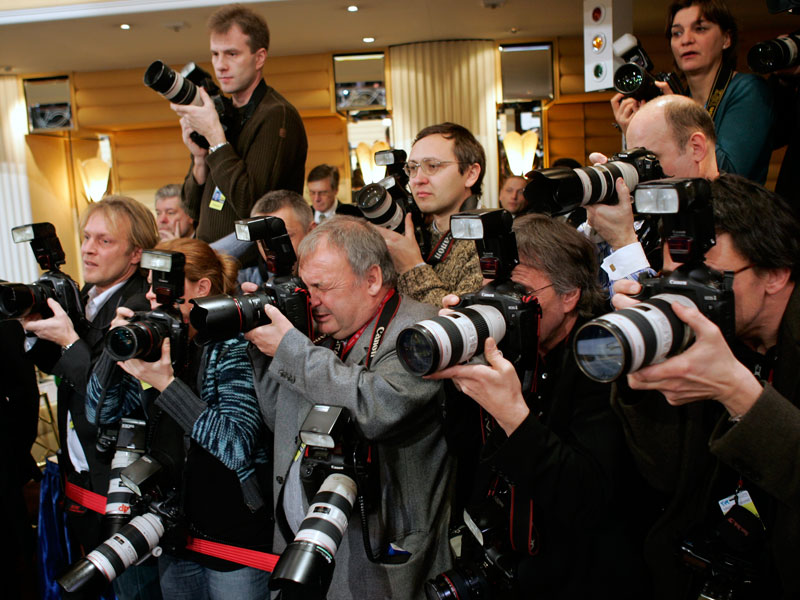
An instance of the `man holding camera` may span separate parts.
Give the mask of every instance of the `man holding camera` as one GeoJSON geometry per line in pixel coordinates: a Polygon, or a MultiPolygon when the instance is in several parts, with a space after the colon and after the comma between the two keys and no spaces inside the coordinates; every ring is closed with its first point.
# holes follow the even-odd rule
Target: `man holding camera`
{"type": "Polygon", "coordinates": [[[289,189],[302,193],[307,143],[304,127],[298,112],[289,102],[263,81],[262,72],[269,45],[269,30],[263,18],[241,4],[220,8],[209,19],[211,54],[215,75],[223,92],[230,94],[238,113],[240,129],[235,139],[227,138],[212,100],[203,88],[197,89],[203,101],[202,106],[171,104],[171,108],[179,115],[184,142],[192,154],[192,164],[183,186],[183,198],[190,210],[198,219],[197,237],[210,243],[233,231],[234,220],[248,217],[254,201],[268,191],[275,189],[289,189]],[[205,137],[209,145],[208,149],[201,148],[189,136],[194,131],[205,137]]]}
{"type": "Polygon", "coordinates": [[[429,256],[423,257],[416,239],[411,214],[406,214],[405,235],[383,228],[379,230],[387,243],[396,269],[399,274],[398,289],[418,301],[440,306],[443,297],[448,294],[461,294],[475,291],[481,287],[482,277],[475,245],[471,240],[454,240],[450,232],[450,216],[461,211],[477,207],[485,166],[485,154],[481,145],[467,129],[454,123],[443,123],[425,128],[418,133],[405,167],[413,197],[421,212],[432,219],[430,224],[432,247],[429,256]]]}
{"type": "MultiPolygon", "coordinates": [[[[483,440],[480,460],[476,466],[473,495],[466,511],[474,523],[500,527],[503,546],[498,550],[508,568],[518,564],[511,581],[503,581],[503,598],[628,598],[642,591],[637,550],[632,540],[632,516],[624,514],[631,498],[625,495],[633,473],[621,428],[609,405],[610,385],[592,381],[580,372],[573,357],[572,339],[577,327],[597,310],[603,300],[596,280],[596,265],[592,243],[567,224],[542,215],[524,215],[514,221],[520,264],[515,267],[510,278],[538,299],[541,309],[537,357],[529,364],[514,365],[502,355],[495,340],[488,337],[483,353],[488,364],[456,365],[428,377],[438,379],[451,378],[458,388],[477,402],[484,412],[475,422],[483,440]]],[[[463,533],[462,549],[475,544],[470,532],[463,533]]]]}
{"type": "MultiPolygon", "coordinates": [[[[729,347],[719,328],[697,310],[672,303],[674,314],[694,331],[695,341],[685,352],[627,376],[630,388],[649,392],[633,393],[620,384],[614,406],[625,422],[626,435],[640,470],[652,486],[664,495],[662,512],[646,538],[645,558],[654,576],[658,598],[696,598],[702,589],[709,597],[794,598],[800,594],[800,577],[795,566],[800,558],[800,513],[796,500],[800,492],[796,475],[800,440],[800,375],[796,366],[800,363],[800,297],[795,285],[800,258],[800,225],[784,200],[740,176],[722,175],[711,184],[717,243],[705,255],[705,264],[714,269],[734,273],[735,337],[729,347]]],[[[638,293],[639,284],[620,281],[619,292],[638,293]]],[[[633,301],[618,293],[613,302],[618,307],[630,305],[633,301]]]]}
{"type": "MultiPolygon", "coordinates": [[[[685,96],[666,95],[647,102],[633,116],[628,127],[627,144],[629,148],[643,147],[655,154],[665,175],[669,177],[698,177],[713,179],[719,176],[715,152],[715,133],[712,119],[704,108],[685,96]]],[[[612,283],[620,279],[628,278],[649,269],[649,263],[635,231],[630,190],[622,179],[617,179],[616,186],[619,202],[613,205],[605,204],[596,204],[586,207],[588,223],[608,245],[609,254],[603,258],[601,266],[612,283]]],[[[600,153],[594,153],[591,157],[595,163],[604,164],[608,159],[600,153]]]]}
{"type": "Polygon", "coordinates": [[[271,323],[257,328],[245,335],[258,349],[250,348],[256,375],[256,387],[265,421],[275,432],[274,461],[276,516],[292,531],[276,532],[274,550],[281,553],[296,533],[309,505],[300,478],[306,467],[298,437],[301,426],[314,405],[329,405],[346,408],[354,421],[356,436],[372,445],[371,464],[377,471],[378,494],[367,494],[370,558],[366,552],[362,525],[355,508],[335,557],[335,566],[327,599],[372,598],[419,599],[426,578],[448,567],[447,531],[453,467],[438,418],[440,384],[413,376],[403,368],[394,350],[399,331],[436,313],[434,309],[399,294],[395,288],[397,276],[384,241],[375,228],[359,217],[335,216],[312,230],[298,246],[298,273],[308,287],[312,314],[321,337],[313,341],[304,336],[274,305],[264,306],[271,323]]]}
{"type": "MultiPolygon", "coordinates": [[[[47,299],[54,316],[43,319],[38,315],[23,318],[23,327],[39,339],[28,353],[40,368],[61,378],[58,390],[58,427],[60,446],[59,464],[68,481],[84,489],[104,495],[108,488],[109,464],[100,458],[96,445],[98,430],[94,423],[88,421],[85,414],[85,393],[92,367],[102,351],[104,338],[117,307],[137,296],[146,305],[144,294],[148,288],[146,278],[139,269],[142,250],[154,247],[159,239],[156,223],[150,211],[142,204],[131,198],[120,196],[109,196],[89,206],[80,220],[83,237],[81,252],[85,285],[81,292],[85,299],[85,315],[89,325],[79,334],[66,312],[55,300],[47,299]]],[[[93,548],[100,543],[100,514],[92,512],[79,502],[72,501],[67,508],[69,529],[84,548],[93,548]]]]}

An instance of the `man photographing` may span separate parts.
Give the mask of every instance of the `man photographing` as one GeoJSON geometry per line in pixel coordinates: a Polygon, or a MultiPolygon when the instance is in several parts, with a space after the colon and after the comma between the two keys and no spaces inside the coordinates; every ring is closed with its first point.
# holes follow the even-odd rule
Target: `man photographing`
{"type": "Polygon", "coordinates": [[[213,102],[203,88],[197,89],[203,101],[202,106],[171,104],[171,108],[179,115],[183,139],[192,156],[192,164],[183,186],[183,198],[192,214],[198,217],[197,237],[210,243],[231,232],[235,219],[248,218],[253,202],[272,189],[290,189],[302,194],[307,142],[302,120],[294,107],[263,80],[262,72],[269,47],[269,30],[263,18],[241,5],[230,5],[219,9],[209,17],[210,43],[214,73],[223,92],[230,94],[241,128],[236,139],[227,139],[213,102]],[[208,149],[201,148],[189,137],[193,131],[205,137],[209,145],[208,149]]]}
{"type": "MultiPolygon", "coordinates": [[[[687,350],[659,364],[648,366],[628,376],[629,391],[621,382],[613,405],[625,422],[626,437],[643,476],[665,497],[660,516],[649,532],[645,545],[645,558],[654,576],[656,598],[696,598],[701,591],[730,591],[743,598],[792,598],[800,595],[800,577],[795,566],[800,557],[800,513],[796,499],[800,493],[797,475],[800,440],[800,411],[798,404],[800,349],[798,332],[800,298],[796,283],[800,261],[800,226],[788,205],[780,197],[739,176],[722,175],[711,184],[717,243],[705,254],[705,264],[715,270],[732,272],[735,303],[735,339],[729,347],[719,328],[698,311],[672,303],[674,314],[694,331],[695,341],[687,350]],[[707,562],[709,569],[689,568],[707,562]]],[[[640,285],[630,281],[619,282],[618,292],[637,293],[640,285]]],[[[634,301],[618,293],[613,302],[619,308],[634,301]]]]}
{"type": "Polygon", "coordinates": [[[450,216],[461,211],[476,207],[485,170],[485,154],[481,145],[467,129],[454,123],[443,123],[422,129],[417,135],[405,167],[413,197],[421,212],[432,219],[430,227],[433,251],[424,258],[415,239],[411,215],[406,215],[405,235],[384,229],[379,229],[386,242],[399,275],[398,289],[416,300],[440,307],[442,298],[448,294],[462,294],[477,290],[483,282],[477,253],[471,240],[454,240],[450,234],[450,216]]]}

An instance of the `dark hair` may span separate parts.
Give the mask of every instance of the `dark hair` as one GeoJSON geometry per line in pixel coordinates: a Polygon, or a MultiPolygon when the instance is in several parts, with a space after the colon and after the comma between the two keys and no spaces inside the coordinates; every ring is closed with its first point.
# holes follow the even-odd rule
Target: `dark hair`
{"type": "Polygon", "coordinates": [[[326,179],[330,179],[332,189],[337,190],[339,186],[339,172],[336,166],[325,164],[320,164],[312,169],[308,174],[307,181],[309,183],[326,179]]]}
{"type": "Polygon", "coordinates": [[[209,31],[219,34],[227,33],[233,25],[237,25],[248,38],[248,46],[253,54],[261,48],[269,51],[270,37],[269,29],[265,19],[250,9],[238,4],[232,5],[224,6],[213,13],[209,18],[207,24],[209,31]]]}
{"type": "Polygon", "coordinates": [[[672,35],[672,26],[676,13],[683,9],[698,5],[701,16],[706,20],[719,26],[723,33],[730,35],[730,46],[722,52],[722,64],[734,70],[737,62],[738,28],[736,21],[724,0],[676,0],[669,6],[665,31],[666,39],[670,42],[672,35]]]}
{"type": "Polygon", "coordinates": [[[580,162],[575,159],[568,157],[561,157],[552,162],[550,166],[553,168],[557,167],[580,168],[583,166],[580,162]]]}
{"type": "Polygon", "coordinates": [[[800,263],[800,223],[790,206],[782,197],[739,175],[723,174],[711,183],[712,202],[717,234],[726,233],[731,236],[734,248],[759,270],[785,268],[791,270],[791,280],[796,280],[800,263]]]}
{"type": "Polygon", "coordinates": [[[476,181],[471,188],[471,193],[476,196],[481,195],[481,188],[486,168],[485,152],[482,146],[468,129],[460,125],[450,122],[446,122],[424,128],[418,133],[413,143],[415,144],[420,140],[431,135],[441,135],[446,139],[454,141],[454,152],[459,164],[459,172],[463,174],[472,164],[479,164],[480,172],[476,181]]]}
{"type": "Polygon", "coordinates": [[[362,218],[343,215],[337,215],[322,222],[303,238],[297,249],[298,265],[307,257],[315,252],[323,240],[331,247],[343,252],[353,272],[359,279],[363,279],[372,265],[378,265],[381,270],[384,287],[395,287],[397,280],[397,273],[385,242],[375,227],[362,218]]]}
{"type": "Polygon", "coordinates": [[[582,317],[591,317],[602,304],[603,296],[598,283],[598,269],[594,245],[582,234],[565,222],[540,214],[528,214],[517,218],[513,225],[521,263],[540,270],[545,273],[552,283],[555,291],[561,296],[576,289],[580,290],[580,298],[576,308],[582,317]]]}
{"type": "Polygon", "coordinates": [[[702,132],[710,144],[716,144],[716,134],[713,121],[709,113],[704,107],[690,99],[682,96],[665,96],[671,100],[664,102],[664,118],[672,134],[678,149],[683,153],[691,135],[697,131],[702,132]]]}
{"type": "Polygon", "coordinates": [[[290,190],[273,190],[260,198],[253,206],[250,213],[253,216],[274,213],[283,208],[291,208],[305,232],[307,232],[313,220],[313,211],[302,195],[290,190]]]}

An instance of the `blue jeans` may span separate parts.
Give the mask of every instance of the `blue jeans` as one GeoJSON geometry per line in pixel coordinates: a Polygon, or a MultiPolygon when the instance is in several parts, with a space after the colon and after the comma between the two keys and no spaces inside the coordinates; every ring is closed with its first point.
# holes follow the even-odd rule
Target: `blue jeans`
{"type": "Polygon", "coordinates": [[[165,599],[180,600],[268,600],[270,596],[268,585],[270,573],[258,569],[247,567],[227,572],[218,571],[204,567],[194,562],[176,558],[165,553],[158,558],[162,594],[165,599]]]}

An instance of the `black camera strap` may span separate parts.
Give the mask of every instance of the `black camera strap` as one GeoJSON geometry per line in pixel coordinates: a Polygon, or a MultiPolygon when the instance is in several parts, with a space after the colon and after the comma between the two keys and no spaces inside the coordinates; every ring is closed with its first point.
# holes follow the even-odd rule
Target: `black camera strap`
{"type": "Polygon", "coordinates": [[[723,64],[718,71],[711,91],[706,103],[706,108],[713,120],[716,111],[733,76],[733,70],[723,64]]]}
{"type": "Polygon", "coordinates": [[[434,266],[445,260],[451,251],[454,240],[452,234],[449,230],[440,240],[427,257],[425,261],[429,266],[434,266]]]}
{"type": "MultiPolygon", "coordinates": [[[[399,293],[393,288],[386,295],[376,312],[378,316],[373,330],[372,339],[368,349],[364,364],[368,368],[381,344],[387,327],[396,314],[400,304],[401,298],[399,293]]],[[[369,324],[375,316],[366,323],[355,333],[345,340],[335,340],[329,336],[321,340],[319,344],[333,350],[343,363],[358,340],[364,332],[369,324]]]]}

